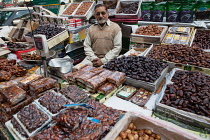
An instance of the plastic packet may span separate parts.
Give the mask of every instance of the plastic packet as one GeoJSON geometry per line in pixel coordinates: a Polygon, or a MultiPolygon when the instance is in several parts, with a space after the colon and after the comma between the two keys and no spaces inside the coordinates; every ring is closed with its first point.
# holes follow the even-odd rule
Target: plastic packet
{"type": "Polygon", "coordinates": [[[180,22],[188,23],[192,23],[193,22],[193,18],[195,6],[195,3],[189,2],[187,3],[182,3],[180,15],[180,22]]]}
{"type": "Polygon", "coordinates": [[[189,36],[187,35],[181,35],[180,39],[180,43],[179,44],[187,45],[189,36]]]}
{"type": "Polygon", "coordinates": [[[130,100],[132,102],[135,104],[136,104],[142,107],[146,104],[152,94],[152,93],[144,89],[140,88],[136,93],[130,100]]]}
{"type": "Polygon", "coordinates": [[[37,94],[52,88],[56,87],[56,85],[57,81],[49,77],[45,77],[47,78],[43,78],[33,82],[30,84],[29,85],[29,89],[30,89],[32,94],[37,94]]]}
{"type": "Polygon", "coordinates": [[[162,22],[163,21],[163,17],[165,12],[165,3],[153,3],[153,7],[151,11],[152,11],[152,18],[151,16],[152,21],[157,22],[162,22]]]}
{"type": "Polygon", "coordinates": [[[151,21],[151,15],[152,3],[150,2],[142,2],[141,7],[141,16],[143,21],[151,21]]]}
{"type": "Polygon", "coordinates": [[[66,97],[75,103],[76,103],[88,97],[87,93],[75,85],[69,85],[69,86],[60,90],[61,93],[66,97]]]}
{"type": "Polygon", "coordinates": [[[106,78],[113,73],[113,72],[109,70],[105,70],[98,75],[104,78],[106,78]]]}
{"type": "Polygon", "coordinates": [[[125,73],[120,72],[116,71],[115,72],[108,76],[107,79],[108,81],[118,86],[116,87],[119,87],[125,80],[125,73]]]}
{"type": "Polygon", "coordinates": [[[180,35],[176,34],[173,36],[173,39],[172,44],[179,44],[180,40],[180,35]]]}
{"type": "Polygon", "coordinates": [[[107,95],[108,94],[117,88],[113,83],[110,83],[108,82],[99,87],[98,88],[97,90],[99,94],[102,94],[107,95]]]}
{"type": "Polygon", "coordinates": [[[79,76],[78,76],[76,80],[84,84],[88,81],[87,80],[95,76],[96,74],[97,73],[89,72],[85,72],[85,73],[79,76]]]}
{"type": "Polygon", "coordinates": [[[23,79],[18,82],[20,87],[24,89],[24,90],[28,90],[29,88],[29,84],[32,83],[32,82],[42,78],[44,77],[41,75],[34,74],[24,77],[24,79],[23,79]]]}
{"type": "Polygon", "coordinates": [[[106,82],[106,79],[102,77],[101,77],[98,75],[95,76],[91,78],[92,79],[87,80],[86,85],[87,86],[93,89],[96,89],[97,88],[106,82]]]}
{"type": "Polygon", "coordinates": [[[87,66],[89,65],[85,64],[79,63],[81,64],[78,64],[72,68],[72,70],[73,72],[78,71],[87,66]]]}
{"type": "Polygon", "coordinates": [[[167,34],[164,40],[164,43],[171,44],[172,43],[174,34],[167,34]]]}
{"type": "Polygon", "coordinates": [[[137,89],[134,87],[126,85],[127,86],[122,87],[122,89],[118,92],[116,93],[117,97],[127,100],[131,98],[134,93],[135,93],[137,89]]]}
{"type": "Polygon", "coordinates": [[[12,73],[8,71],[0,70],[0,82],[5,81],[9,81],[12,76],[12,73]]]}
{"type": "Polygon", "coordinates": [[[26,91],[16,85],[12,85],[12,86],[1,89],[0,92],[11,105],[14,105],[25,99],[26,95],[26,91]]]}

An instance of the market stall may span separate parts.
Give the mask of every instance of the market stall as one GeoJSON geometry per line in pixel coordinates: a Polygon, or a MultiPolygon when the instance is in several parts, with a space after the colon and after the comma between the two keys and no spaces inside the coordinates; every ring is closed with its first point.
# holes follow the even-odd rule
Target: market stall
{"type": "Polygon", "coordinates": [[[209,50],[210,42],[208,24],[210,22],[209,1],[187,2],[169,2],[126,0],[116,1],[86,1],[66,3],[64,10],[56,16],[49,15],[44,12],[41,5],[35,5],[30,20],[23,20],[12,29],[9,35],[9,40],[2,38],[0,52],[0,139],[31,140],[40,139],[105,140],[120,140],[127,139],[131,140],[156,139],[201,139],[205,140],[210,139],[210,74],[210,61],[209,50]],[[85,56],[83,44],[88,28],[95,22],[94,15],[94,8],[97,3],[102,3],[106,5],[111,19],[121,25],[123,34],[129,41],[126,46],[128,51],[113,59],[101,67],[95,67],[84,64],[78,64],[85,56]]]}

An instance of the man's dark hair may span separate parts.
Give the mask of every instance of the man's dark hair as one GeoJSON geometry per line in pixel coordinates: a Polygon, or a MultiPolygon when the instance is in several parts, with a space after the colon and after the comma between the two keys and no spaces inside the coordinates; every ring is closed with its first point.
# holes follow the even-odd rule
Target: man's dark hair
{"type": "Polygon", "coordinates": [[[95,12],[96,8],[101,7],[105,7],[106,11],[108,11],[107,7],[105,6],[107,5],[101,4],[97,4],[94,9],[95,12]]]}

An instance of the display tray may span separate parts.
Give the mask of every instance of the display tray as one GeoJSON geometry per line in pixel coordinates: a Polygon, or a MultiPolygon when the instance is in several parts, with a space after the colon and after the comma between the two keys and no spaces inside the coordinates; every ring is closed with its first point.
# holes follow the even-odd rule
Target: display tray
{"type": "MultiPolygon", "coordinates": [[[[47,40],[47,42],[49,49],[50,49],[56,45],[67,39],[69,36],[69,34],[67,30],[66,30],[62,31],[62,32],[47,40]]],[[[26,36],[24,35],[25,38],[27,42],[33,42],[34,40],[32,37],[28,36],[26,36]]]]}
{"type": "MultiPolygon", "coordinates": [[[[36,104],[40,106],[42,107],[40,108],[43,108],[45,112],[46,112],[52,116],[53,117],[57,115],[61,112],[67,109],[68,108],[64,108],[62,109],[57,113],[53,113],[44,106],[39,102],[40,99],[41,98],[47,94],[44,94],[44,95],[39,98],[39,99],[35,100],[36,104]]],[[[72,104],[73,102],[65,97],[65,96],[60,93],[53,91],[55,90],[51,90],[48,92],[52,92],[55,96],[58,96],[69,102],[68,104],[72,104]]]]}
{"type": "Polygon", "coordinates": [[[160,93],[158,94],[159,98],[157,98],[156,103],[155,112],[163,116],[174,119],[181,122],[186,123],[184,124],[195,126],[201,128],[210,134],[210,118],[203,116],[199,115],[189,112],[177,109],[178,108],[171,107],[161,103],[160,102],[163,98],[167,85],[171,83],[171,80],[177,70],[182,70],[180,69],[176,68],[172,70],[167,78],[166,84],[163,87],[160,93]]]}
{"type": "Polygon", "coordinates": [[[80,3],[74,2],[73,3],[69,3],[68,5],[61,14],[61,16],[66,17],[72,17],[74,15],[72,15],[77,9],[79,7],[80,3]],[[72,5],[74,5],[75,4],[79,4],[76,9],[72,12],[72,14],[68,15],[69,14],[64,14],[67,9],[72,5]]]}
{"type": "MultiPolygon", "coordinates": [[[[12,116],[18,121],[18,122],[28,135],[30,137],[34,135],[38,132],[52,120],[52,117],[47,113],[38,105],[37,106],[36,102],[34,102],[30,104],[35,104],[38,109],[39,109],[47,115],[48,119],[45,123],[41,124],[43,125],[38,128],[35,129],[37,130],[35,130],[30,133],[29,131],[23,123],[18,119],[17,115],[18,113],[12,116]]],[[[7,127],[7,122],[5,124],[7,127]]],[[[29,103],[28,107],[30,105],[29,103]]]]}
{"type": "Polygon", "coordinates": [[[149,129],[154,133],[160,135],[161,139],[166,140],[170,139],[171,140],[179,140],[177,139],[184,140],[191,139],[195,139],[197,138],[193,136],[195,135],[190,135],[188,131],[182,128],[172,124],[170,125],[169,126],[167,122],[160,120],[158,120],[154,118],[148,116],[138,115],[139,114],[126,113],[122,119],[118,121],[108,134],[105,136],[103,140],[115,140],[119,135],[121,131],[125,131],[129,126],[129,125],[132,121],[135,126],[136,126],[137,130],[142,129],[149,129]]]}
{"type": "MultiPolygon", "coordinates": [[[[182,45],[186,45],[190,46],[192,44],[195,33],[194,27],[190,27],[190,32],[188,33],[189,37],[187,39],[186,43],[182,45]]],[[[179,34],[177,33],[169,33],[169,29],[171,28],[169,28],[163,39],[161,44],[166,45],[171,45],[171,43],[165,43],[164,41],[166,38],[168,33],[169,34],[179,34]]],[[[180,35],[182,35],[181,33],[180,35]]]]}
{"type": "Polygon", "coordinates": [[[79,18],[87,20],[89,20],[93,14],[93,11],[96,4],[95,1],[84,1],[80,3],[80,4],[74,12],[73,15],[74,18],[79,18]],[[92,4],[89,8],[85,14],[86,15],[76,15],[76,13],[80,6],[84,3],[90,3],[88,2],[92,2],[92,4]]]}
{"type": "MultiPolygon", "coordinates": [[[[184,70],[185,69],[191,68],[189,70],[195,71],[199,71],[206,74],[210,75],[210,68],[198,67],[199,66],[189,65],[178,63],[173,62],[169,61],[166,61],[166,62],[171,64],[174,65],[174,66],[184,70]]],[[[151,50],[152,50],[154,46],[152,45],[151,47],[146,50],[143,56],[147,57],[147,56],[151,50]]]]}
{"type": "Polygon", "coordinates": [[[166,75],[169,69],[169,66],[168,66],[161,72],[161,76],[153,83],[146,82],[141,80],[137,80],[126,76],[126,79],[125,84],[133,86],[137,88],[142,88],[152,92],[156,91],[157,88],[158,90],[158,88],[166,75]]]}
{"type": "MultiPolygon", "coordinates": [[[[167,31],[168,27],[169,26],[159,26],[157,27],[162,27],[164,28],[160,36],[155,36],[141,35],[132,33],[131,36],[131,42],[138,43],[143,43],[156,44],[160,44],[164,37],[167,31]]],[[[136,30],[134,30],[135,33],[137,29],[136,27],[136,30]]],[[[145,27],[144,25],[143,27],[145,27]]]]}
{"type": "Polygon", "coordinates": [[[139,19],[141,16],[141,2],[142,2],[141,0],[137,1],[119,0],[121,1],[118,1],[117,5],[114,12],[115,18],[128,19],[128,18],[131,19],[139,19]],[[118,12],[122,7],[122,5],[126,5],[132,3],[130,4],[134,3],[138,3],[138,8],[135,14],[128,14],[118,13],[118,12]]]}
{"type": "MultiPolygon", "coordinates": [[[[199,30],[203,31],[208,30],[206,31],[210,32],[210,29],[204,29],[206,30],[199,29],[195,29],[194,34],[193,32],[191,43],[190,41],[190,46],[192,46],[195,36],[198,30],[199,32],[199,30]]],[[[203,49],[204,51],[210,53],[210,49],[203,49]]],[[[210,40],[210,39],[209,38],[209,40],[210,40]]]]}

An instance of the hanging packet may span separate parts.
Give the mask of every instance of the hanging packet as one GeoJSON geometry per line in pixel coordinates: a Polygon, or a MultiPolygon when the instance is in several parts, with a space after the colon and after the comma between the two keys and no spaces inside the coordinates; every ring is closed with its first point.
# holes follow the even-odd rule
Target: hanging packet
{"type": "Polygon", "coordinates": [[[205,20],[209,19],[210,9],[210,1],[198,1],[196,7],[196,13],[195,13],[197,21],[198,20],[205,20]],[[209,10],[208,8],[209,6],[209,10]]]}
{"type": "Polygon", "coordinates": [[[152,13],[152,17],[151,18],[153,22],[162,22],[163,21],[163,17],[165,12],[165,3],[161,2],[162,3],[153,3],[152,13]]]}
{"type": "Polygon", "coordinates": [[[191,3],[187,2],[189,3],[182,3],[180,15],[180,22],[187,23],[192,23],[193,21],[193,17],[195,10],[195,3],[191,3]]]}
{"type": "Polygon", "coordinates": [[[141,11],[142,21],[151,21],[151,15],[152,11],[151,13],[152,6],[152,3],[150,2],[143,2],[141,5],[141,11]]]}
{"type": "Polygon", "coordinates": [[[167,2],[166,7],[166,21],[169,22],[179,22],[179,16],[181,5],[182,4],[178,3],[167,2]]]}

